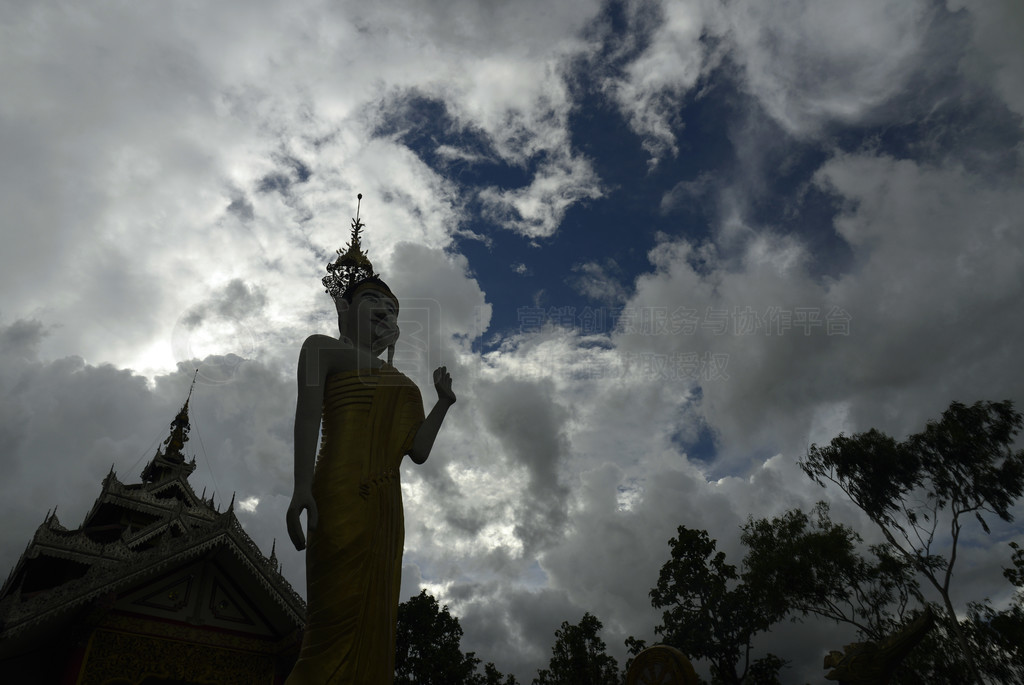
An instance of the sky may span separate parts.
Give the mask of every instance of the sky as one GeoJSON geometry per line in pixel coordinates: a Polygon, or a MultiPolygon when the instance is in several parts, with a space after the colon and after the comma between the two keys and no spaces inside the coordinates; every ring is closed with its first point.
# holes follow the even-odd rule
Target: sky
{"type": "MultiPolygon", "coordinates": [[[[446,1],[179,3],[32,3],[0,2],[0,390],[0,567],[11,568],[52,506],[66,526],[79,526],[111,465],[123,482],[137,482],[199,370],[192,405],[193,488],[230,500],[247,531],[268,554],[275,539],[286,577],[303,593],[304,557],[288,545],[283,516],[291,495],[295,360],[306,335],[338,333],[333,305],[320,283],[326,264],[346,242],[360,192],[365,249],[403,305],[397,365],[420,385],[428,410],[434,399],[429,371],[447,364],[458,396],[426,465],[403,465],[406,529],[402,597],[425,588],[462,621],[463,647],[527,683],[548,660],[555,628],[590,611],[604,623],[603,639],[622,665],[627,635],[652,641],[660,617],[647,599],[677,526],[706,529],[733,563],[740,562],[739,528],[746,520],[830,500],[834,518],[879,538],[839,493],[816,486],[796,466],[811,444],[875,427],[902,439],[954,401],[1024,400],[1020,338],[1024,337],[1024,7],[1013,0],[786,0],[446,1]]],[[[1008,541],[1024,542],[1020,523],[970,531],[958,560],[953,601],[1007,600],[1008,541]]],[[[821,655],[855,639],[843,626],[785,623],[755,644],[791,661],[784,680],[821,682],[821,655]]]]}

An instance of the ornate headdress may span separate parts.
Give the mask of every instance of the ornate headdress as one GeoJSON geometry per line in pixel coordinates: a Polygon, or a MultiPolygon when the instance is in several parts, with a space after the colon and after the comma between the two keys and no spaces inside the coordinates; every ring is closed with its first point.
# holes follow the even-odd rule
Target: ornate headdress
{"type": "Polygon", "coordinates": [[[357,215],[352,221],[352,230],[350,240],[344,251],[337,249],[338,258],[332,263],[327,263],[326,270],[330,273],[321,280],[327,292],[335,301],[340,310],[340,300],[351,301],[355,292],[360,286],[371,283],[388,294],[397,301],[390,289],[373,270],[372,264],[360,244],[361,231],[364,225],[359,218],[359,210],[362,194],[357,194],[357,215]]]}

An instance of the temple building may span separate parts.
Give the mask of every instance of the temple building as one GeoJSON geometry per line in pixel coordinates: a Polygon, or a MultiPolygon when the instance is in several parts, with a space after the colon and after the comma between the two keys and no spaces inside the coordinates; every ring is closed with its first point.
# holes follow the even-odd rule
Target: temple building
{"type": "Polygon", "coordinates": [[[306,605],[281,574],[273,547],[269,558],[258,549],[234,515],[234,501],[222,512],[212,499],[196,494],[187,480],[197,466],[194,457],[188,462],[182,452],[190,429],[187,400],[171,425],[171,433],[144,469],[139,483],[124,484],[111,470],[102,481],[101,492],[79,528],[71,530],[60,524],[55,511],[48,513],[0,591],[0,682],[96,685],[283,684],[298,655],[306,605]]]}

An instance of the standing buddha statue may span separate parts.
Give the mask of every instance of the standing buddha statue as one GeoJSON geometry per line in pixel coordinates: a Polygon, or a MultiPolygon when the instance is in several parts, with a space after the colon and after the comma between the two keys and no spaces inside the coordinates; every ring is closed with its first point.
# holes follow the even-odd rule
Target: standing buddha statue
{"type": "Polygon", "coordinates": [[[391,364],[398,336],[399,301],[376,272],[360,245],[362,225],[357,208],[349,245],[328,268],[323,284],[336,303],[340,336],[312,335],[302,344],[297,367],[298,390],[294,434],[294,493],[286,515],[289,535],[297,550],[306,550],[307,620],[299,658],[286,685],[384,684],[393,682],[396,628],[404,539],[404,517],[398,467],[406,454],[418,465],[426,461],[447,411],[456,400],[450,375],[444,365],[433,372],[437,401],[425,418],[419,388],[391,364]],[[306,512],[306,533],[299,515],[306,512]],[[387,350],[387,362],[379,358],[387,350]]]}

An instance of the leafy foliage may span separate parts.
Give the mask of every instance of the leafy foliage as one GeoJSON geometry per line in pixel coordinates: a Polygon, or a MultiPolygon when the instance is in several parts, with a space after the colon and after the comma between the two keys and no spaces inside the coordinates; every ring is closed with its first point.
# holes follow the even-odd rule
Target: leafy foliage
{"type": "Polygon", "coordinates": [[[662,566],[657,585],[650,593],[653,607],[664,610],[661,624],[655,628],[665,644],[678,648],[691,659],[706,659],[710,662],[714,683],[775,683],[783,662],[772,654],[752,662],[750,656],[754,636],[765,631],[785,615],[785,608],[771,602],[759,591],[764,585],[752,585],[742,582],[735,566],[726,563],[724,552],[716,552],[716,543],[704,530],[692,530],[680,525],[676,537],[670,540],[671,558],[662,566]]]}
{"type": "Polygon", "coordinates": [[[514,675],[510,675],[505,676],[497,669],[493,663],[488,662],[485,666],[483,675],[478,674],[469,682],[473,685],[518,685],[518,682],[514,675]]]}
{"type": "Polygon", "coordinates": [[[1011,605],[1003,610],[997,611],[986,603],[970,603],[967,621],[963,621],[968,639],[979,656],[981,673],[997,682],[1024,683],[1024,550],[1014,541],[1009,544],[1013,551],[1011,561],[1014,567],[1004,569],[1004,575],[1017,589],[1011,605]]]}
{"type": "Polygon", "coordinates": [[[911,600],[920,596],[912,568],[892,554],[888,545],[870,547],[871,559],[862,558],[860,551],[862,539],[853,529],[830,521],[828,504],[820,501],[810,514],[794,509],[772,519],[747,520],[741,539],[748,551],[744,561],[744,582],[759,589],[757,593],[770,607],[771,612],[778,617],[795,611],[803,616],[811,614],[854,625],[864,639],[880,640],[904,623],[906,611],[911,600]]]}
{"type": "Polygon", "coordinates": [[[540,670],[532,685],[619,685],[622,679],[616,660],[606,653],[606,646],[599,633],[603,626],[597,618],[589,613],[585,613],[577,626],[565,621],[555,633],[556,640],[552,648],[552,655],[548,669],[540,670]]]}
{"type": "Polygon", "coordinates": [[[1024,450],[1012,451],[1012,444],[1024,422],[1010,401],[977,403],[970,407],[954,401],[937,422],[929,422],[924,431],[899,442],[875,429],[849,437],[840,435],[823,448],[813,444],[801,468],[819,484],[834,483],[880,528],[893,555],[902,559],[926,579],[942,598],[946,626],[971,671],[971,680],[982,682],[976,658],[978,652],[962,628],[950,598],[950,586],[957,557],[957,547],[964,524],[976,519],[986,533],[990,530],[984,515],[994,515],[1005,521],[1012,521],[1011,507],[1024,491],[1024,450]],[[936,550],[948,544],[948,559],[936,550]]]}
{"type": "Polygon", "coordinates": [[[399,605],[397,623],[395,683],[413,685],[516,685],[516,679],[510,675],[505,681],[491,662],[487,664],[482,675],[476,671],[480,660],[472,653],[462,653],[460,644],[463,632],[457,618],[451,615],[447,606],[440,607],[436,599],[423,590],[419,594],[399,605]]]}

